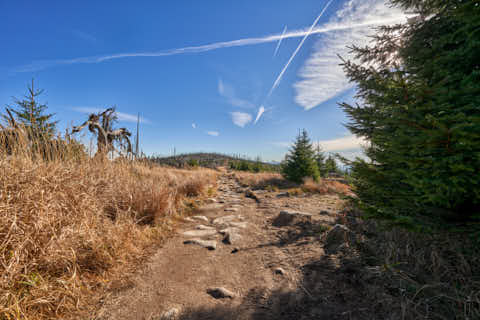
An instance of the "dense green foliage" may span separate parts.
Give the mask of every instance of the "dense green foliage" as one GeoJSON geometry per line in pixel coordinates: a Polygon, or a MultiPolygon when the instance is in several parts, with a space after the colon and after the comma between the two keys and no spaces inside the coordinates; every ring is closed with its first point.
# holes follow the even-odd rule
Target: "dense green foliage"
{"type": "Polygon", "coordinates": [[[406,24],[380,28],[372,45],[363,48],[352,47],[357,60],[344,62],[345,73],[358,87],[357,99],[360,105],[340,104],[351,120],[348,126],[352,133],[365,138],[370,142],[365,152],[372,161],[357,160],[350,163],[354,185],[360,204],[371,216],[409,227],[448,226],[461,222],[471,224],[480,217],[480,6],[477,1],[443,0],[392,0],[393,4],[418,14],[406,24]]]}
{"type": "Polygon", "coordinates": [[[285,160],[282,166],[282,174],[287,179],[294,182],[301,183],[306,177],[310,177],[316,181],[319,179],[320,175],[319,169],[317,164],[318,156],[316,157],[315,151],[305,129],[297,137],[291,149],[285,158],[285,160]]]}

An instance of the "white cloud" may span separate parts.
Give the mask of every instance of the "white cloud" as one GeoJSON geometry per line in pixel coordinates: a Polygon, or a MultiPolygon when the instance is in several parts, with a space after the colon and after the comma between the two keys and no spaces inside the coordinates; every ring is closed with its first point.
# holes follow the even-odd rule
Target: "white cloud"
{"type": "Polygon", "coordinates": [[[334,139],[326,140],[322,140],[312,143],[315,147],[319,144],[323,151],[328,152],[332,152],[351,151],[360,150],[362,146],[366,144],[366,142],[363,138],[359,138],[354,135],[350,135],[334,139]]]}
{"type": "MultiPolygon", "coordinates": [[[[362,147],[367,143],[366,141],[353,135],[349,135],[344,137],[328,140],[323,140],[316,142],[312,143],[313,147],[316,148],[318,144],[324,152],[329,153],[338,153],[343,157],[349,160],[354,160],[358,157],[368,161],[369,158],[365,155],[362,147]]],[[[281,141],[277,142],[272,142],[271,145],[285,150],[286,152],[293,144],[293,142],[288,142],[281,141]]]]}
{"type": "Polygon", "coordinates": [[[236,107],[249,108],[253,108],[254,105],[250,102],[241,98],[237,97],[235,90],[232,86],[226,83],[221,79],[219,79],[218,82],[218,93],[227,100],[229,104],[236,107]]]}
{"type": "MultiPolygon", "coordinates": [[[[116,112],[119,121],[129,122],[133,122],[136,123],[137,121],[137,115],[130,114],[117,111],[116,112]]],[[[79,112],[84,113],[90,114],[91,113],[97,113],[102,112],[106,109],[91,107],[73,107],[72,109],[79,112]]],[[[140,117],[140,123],[150,124],[152,122],[144,117],[140,117]]]]}
{"type": "Polygon", "coordinates": [[[314,21],[308,31],[304,36],[286,64],[277,77],[268,94],[267,97],[270,97],[273,92],[275,89],[279,84],[283,76],[283,75],[295,57],[296,55],[303,45],[303,44],[310,34],[311,34],[319,20],[323,15],[325,11],[329,6],[333,0],[330,0],[324,7],[323,9],[314,21]]]}
{"type": "Polygon", "coordinates": [[[207,131],[206,133],[211,136],[219,136],[219,132],[217,131],[207,131]]]}
{"type": "Polygon", "coordinates": [[[243,128],[245,125],[252,121],[252,117],[250,114],[241,112],[233,112],[231,113],[232,121],[233,123],[238,126],[243,128]]]}
{"type": "MultiPolygon", "coordinates": [[[[362,154],[362,148],[367,142],[363,138],[359,138],[354,135],[350,135],[339,138],[324,140],[316,141],[312,143],[313,147],[316,148],[318,144],[324,152],[333,153],[339,153],[345,156],[349,157],[353,157],[358,156],[362,154]]],[[[280,142],[272,142],[271,144],[276,147],[285,148],[292,146],[293,142],[278,141],[280,142]]]]}
{"type": "Polygon", "coordinates": [[[192,123],[192,128],[195,129],[196,129],[196,124],[194,123],[192,123]]]}
{"type": "MultiPolygon", "coordinates": [[[[159,57],[192,53],[200,53],[225,48],[247,46],[279,41],[281,39],[303,37],[309,32],[308,29],[297,29],[281,34],[274,34],[261,37],[249,38],[220,42],[203,45],[178,48],[160,51],[146,52],[121,53],[98,56],[81,57],[70,59],[39,60],[13,69],[12,72],[33,72],[56,66],[62,65],[99,63],[111,60],[118,59],[138,57],[159,57]]],[[[333,22],[325,26],[320,26],[313,29],[310,34],[321,34],[341,30],[346,30],[363,27],[371,25],[385,24],[398,22],[398,17],[393,16],[391,17],[374,17],[371,21],[364,19],[357,23],[352,22],[348,24],[333,22]]],[[[366,0],[370,4],[373,0],[366,0]]]]}
{"type": "Polygon", "coordinates": [[[300,80],[294,84],[296,95],[295,99],[296,103],[308,110],[332,98],[353,86],[345,76],[337,54],[347,59],[353,58],[347,47],[353,44],[364,46],[370,41],[369,35],[373,34],[372,26],[405,22],[406,16],[399,9],[388,7],[384,0],[348,0],[344,6],[328,23],[321,27],[332,31],[319,38],[314,46],[314,51],[299,72],[300,80]]]}
{"type": "Polygon", "coordinates": [[[259,108],[255,121],[254,122],[254,124],[256,124],[265,111],[265,109],[263,105],[259,108]]]}

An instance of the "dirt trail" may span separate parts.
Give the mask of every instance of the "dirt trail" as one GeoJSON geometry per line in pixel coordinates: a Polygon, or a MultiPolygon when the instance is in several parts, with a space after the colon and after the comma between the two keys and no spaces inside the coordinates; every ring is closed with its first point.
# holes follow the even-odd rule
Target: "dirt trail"
{"type": "Polygon", "coordinates": [[[131,288],[118,292],[106,299],[98,318],[104,320],[140,319],[144,320],[165,319],[337,319],[349,319],[344,308],[333,292],[339,289],[332,272],[338,265],[332,257],[325,255],[321,241],[322,233],[327,227],[335,224],[339,201],[338,197],[333,195],[301,197],[291,197],[277,192],[255,191],[256,199],[246,197],[245,190],[232,178],[227,174],[220,176],[218,194],[212,202],[201,209],[182,226],[177,235],[168,240],[135,277],[131,288]],[[283,223],[276,220],[281,210],[287,210],[310,212],[307,223],[283,223]],[[222,287],[233,292],[234,298],[216,298],[207,292],[214,287],[222,287]],[[326,305],[319,310],[313,307],[322,301],[326,305]],[[203,246],[217,246],[214,250],[203,246]]]}

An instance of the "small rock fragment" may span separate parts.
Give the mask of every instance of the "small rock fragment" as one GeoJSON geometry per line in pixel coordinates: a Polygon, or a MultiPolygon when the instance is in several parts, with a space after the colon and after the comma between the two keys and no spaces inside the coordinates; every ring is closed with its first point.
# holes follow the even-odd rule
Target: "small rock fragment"
{"type": "Polygon", "coordinates": [[[210,199],[206,199],[205,202],[206,203],[210,204],[215,203],[218,201],[214,198],[208,198],[210,199]]]}
{"type": "Polygon", "coordinates": [[[329,254],[335,253],[346,246],[346,243],[350,241],[354,241],[354,234],[345,226],[340,224],[336,224],[327,234],[325,238],[324,249],[329,254]]]}
{"type": "Polygon", "coordinates": [[[234,228],[227,228],[220,231],[220,232],[225,235],[223,242],[227,244],[234,244],[238,243],[241,239],[242,238],[240,234],[238,234],[238,229],[234,228]]]}
{"type": "Polygon", "coordinates": [[[225,298],[229,298],[231,299],[235,298],[236,294],[231,291],[222,287],[217,287],[213,288],[209,288],[207,289],[207,293],[211,295],[213,297],[217,299],[225,298]]]}
{"type": "Polygon", "coordinates": [[[209,221],[207,217],[205,216],[198,215],[190,217],[197,220],[201,220],[204,221],[208,223],[209,221]]]}
{"type": "Polygon", "coordinates": [[[290,193],[288,192],[285,192],[277,194],[277,196],[278,198],[283,197],[290,197],[290,193]]]}
{"type": "Polygon", "coordinates": [[[203,247],[208,249],[209,250],[215,250],[216,248],[216,241],[210,240],[193,239],[189,239],[189,240],[184,241],[184,244],[196,244],[203,247]]]}
{"type": "Polygon", "coordinates": [[[245,195],[246,197],[254,199],[258,204],[260,201],[258,197],[252,190],[249,189],[245,191],[245,195]]]}
{"type": "Polygon", "coordinates": [[[180,314],[180,310],[177,308],[171,308],[165,312],[160,316],[159,320],[173,320],[177,319],[180,314]]]}
{"type": "Polygon", "coordinates": [[[193,237],[202,237],[214,235],[216,234],[216,230],[214,229],[209,229],[207,230],[192,230],[184,232],[183,233],[184,236],[193,237]]]}
{"type": "Polygon", "coordinates": [[[240,228],[243,229],[247,228],[247,222],[235,222],[231,221],[233,222],[228,222],[228,226],[229,225],[232,227],[240,228]]]}
{"type": "Polygon", "coordinates": [[[220,217],[213,220],[213,224],[223,224],[227,222],[229,222],[238,218],[236,215],[228,215],[226,216],[220,217]]]}
{"type": "Polygon", "coordinates": [[[229,212],[236,212],[240,209],[231,207],[229,208],[225,208],[224,211],[229,212]]]}
{"type": "Polygon", "coordinates": [[[281,211],[279,215],[275,218],[272,224],[277,227],[281,227],[290,225],[294,225],[300,223],[311,222],[312,218],[312,215],[308,213],[296,211],[288,210],[283,210],[285,211],[281,211]]]}
{"type": "Polygon", "coordinates": [[[197,225],[195,228],[198,230],[215,230],[215,228],[210,226],[201,225],[197,225]]]}

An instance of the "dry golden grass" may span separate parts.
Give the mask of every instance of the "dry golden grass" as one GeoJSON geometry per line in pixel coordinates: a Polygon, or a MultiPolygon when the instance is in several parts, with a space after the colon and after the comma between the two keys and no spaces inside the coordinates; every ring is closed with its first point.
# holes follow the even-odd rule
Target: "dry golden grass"
{"type": "Polygon", "coordinates": [[[347,185],[338,181],[325,179],[321,179],[317,182],[313,181],[311,178],[307,178],[301,186],[301,189],[305,192],[324,194],[333,194],[352,195],[351,188],[347,185]]]}
{"type": "Polygon", "coordinates": [[[144,257],[153,244],[159,243],[173,228],[176,217],[180,217],[186,197],[196,197],[207,193],[209,186],[215,185],[215,172],[211,170],[187,170],[169,169],[125,161],[102,161],[80,158],[57,157],[63,160],[45,161],[38,156],[33,158],[24,152],[0,155],[0,319],[43,319],[81,317],[92,310],[104,290],[122,285],[122,280],[139,260],[144,257]]]}
{"type": "Polygon", "coordinates": [[[384,303],[392,308],[401,310],[401,319],[480,319],[480,248],[475,240],[462,233],[446,233],[425,234],[410,232],[400,228],[388,229],[380,228],[378,223],[371,220],[361,220],[356,218],[362,213],[347,207],[347,214],[337,222],[344,224],[356,234],[355,243],[350,243],[350,246],[359,248],[364,260],[375,266],[369,268],[377,275],[376,280],[368,283],[368,290],[378,296],[384,291],[388,291],[384,303]]]}
{"type": "Polygon", "coordinates": [[[249,187],[255,189],[262,189],[274,187],[279,188],[286,188],[296,186],[284,179],[281,174],[277,173],[266,173],[268,172],[255,173],[239,171],[234,171],[234,177],[242,186],[249,187]]]}
{"type": "Polygon", "coordinates": [[[234,177],[241,185],[250,187],[254,189],[270,189],[274,191],[281,189],[287,189],[294,194],[307,193],[330,194],[338,194],[349,195],[351,194],[351,190],[349,186],[338,181],[325,179],[320,179],[317,183],[310,178],[305,179],[304,183],[300,185],[285,180],[281,174],[277,173],[259,173],[239,172],[235,172],[234,177]]]}

